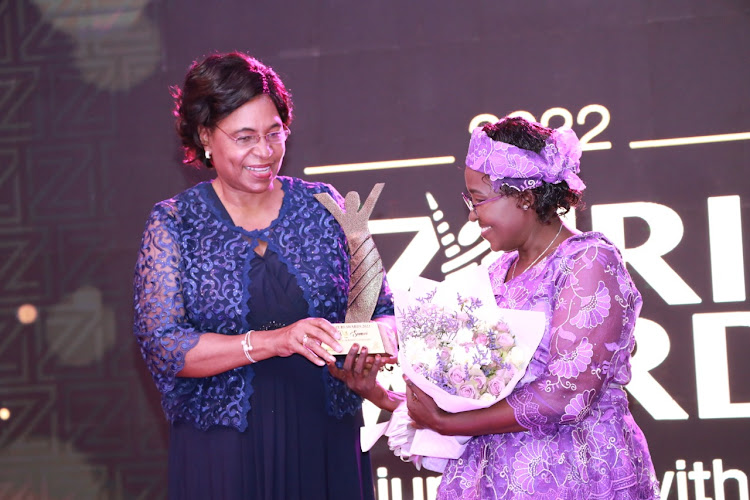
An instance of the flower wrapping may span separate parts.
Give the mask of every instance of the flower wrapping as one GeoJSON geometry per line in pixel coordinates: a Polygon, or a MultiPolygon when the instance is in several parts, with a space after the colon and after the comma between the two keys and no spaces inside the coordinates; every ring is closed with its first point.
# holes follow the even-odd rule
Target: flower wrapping
{"type": "MultiPolygon", "coordinates": [[[[393,290],[399,339],[399,362],[404,375],[433,399],[440,408],[453,413],[489,407],[509,395],[521,379],[544,333],[545,317],[543,312],[502,309],[496,305],[486,268],[476,267],[455,274],[442,283],[418,278],[407,291],[393,290]]],[[[444,436],[428,429],[413,429],[406,405],[402,403],[393,413],[389,422],[380,425],[378,435],[387,435],[389,448],[403,460],[413,462],[418,469],[422,467],[442,473],[448,460],[460,457],[470,436],[444,436]]],[[[371,437],[362,441],[374,442],[371,437]]]]}

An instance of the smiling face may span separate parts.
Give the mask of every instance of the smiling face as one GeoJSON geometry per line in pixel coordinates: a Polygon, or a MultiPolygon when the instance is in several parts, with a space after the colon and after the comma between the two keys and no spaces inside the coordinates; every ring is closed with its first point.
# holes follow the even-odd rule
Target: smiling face
{"type": "Polygon", "coordinates": [[[266,193],[273,189],[273,183],[280,169],[285,152],[285,142],[277,143],[270,143],[263,137],[252,148],[241,145],[244,140],[234,140],[246,136],[257,135],[264,136],[269,133],[283,130],[284,125],[276,107],[268,95],[262,94],[245,103],[219,122],[214,129],[201,128],[200,135],[205,150],[210,152],[213,165],[217,173],[217,178],[225,192],[232,192],[240,195],[245,193],[260,194],[266,193]]]}
{"type": "MultiPolygon", "coordinates": [[[[469,220],[478,222],[482,237],[489,242],[492,251],[509,251],[517,249],[525,243],[533,230],[535,214],[533,209],[525,210],[521,207],[528,201],[523,198],[529,195],[522,193],[522,197],[508,196],[487,203],[477,207],[474,211],[470,211],[469,220]]],[[[499,194],[494,192],[489,181],[483,173],[467,168],[464,172],[467,191],[475,204],[495,197],[499,194]]]]}

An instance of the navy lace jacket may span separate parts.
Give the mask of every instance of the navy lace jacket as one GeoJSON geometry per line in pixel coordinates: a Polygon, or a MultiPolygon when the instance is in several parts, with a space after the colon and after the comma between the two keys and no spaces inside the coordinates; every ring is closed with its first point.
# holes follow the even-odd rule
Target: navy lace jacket
{"type": "MultiPolygon", "coordinates": [[[[248,291],[250,263],[258,240],[265,240],[297,279],[309,308],[309,316],[340,322],[345,319],[349,272],[348,251],[343,231],[330,213],[313,197],[314,193],[327,192],[343,207],[343,199],[332,186],[288,177],[279,177],[285,194],[279,216],[265,230],[247,231],[234,225],[209,183],[202,183],[154,206],[146,226],[136,266],[134,285],[134,332],[147,365],[162,396],[162,406],[169,421],[186,420],[202,430],[214,425],[232,426],[242,431],[246,428],[253,371],[251,366],[240,367],[211,377],[187,378],[175,376],[183,367],[186,353],[195,346],[204,331],[231,335],[242,334],[248,330],[248,319],[254,313],[248,291]]],[[[362,400],[324,369],[323,373],[328,413],[337,417],[358,411],[362,400]]],[[[393,314],[392,298],[385,279],[374,317],[393,314]]]]}

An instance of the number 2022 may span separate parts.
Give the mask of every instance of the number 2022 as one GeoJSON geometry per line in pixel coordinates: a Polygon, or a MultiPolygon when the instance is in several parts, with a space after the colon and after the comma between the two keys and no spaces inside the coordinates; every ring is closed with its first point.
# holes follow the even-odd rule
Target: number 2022
{"type": "MultiPolygon", "coordinates": [[[[598,123],[580,137],[581,146],[583,151],[600,150],[612,149],[612,143],[609,141],[602,141],[592,142],[592,139],[599,135],[606,129],[610,122],[610,112],[605,106],[597,104],[591,104],[582,108],[578,113],[576,120],[577,125],[585,125],[589,114],[598,114],[600,118],[598,123]]],[[[572,113],[565,108],[559,107],[554,107],[545,111],[538,122],[545,127],[549,126],[550,120],[554,117],[561,117],[563,121],[562,127],[572,128],[574,123],[572,113]]],[[[476,116],[470,121],[469,128],[470,134],[473,129],[486,123],[494,123],[500,119],[494,115],[485,113],[476,116]]],[[[537,121],[533,114],[524,110],[519,110],[508,114],[508,116],[518,116],[533,121],[537,121]]]]}

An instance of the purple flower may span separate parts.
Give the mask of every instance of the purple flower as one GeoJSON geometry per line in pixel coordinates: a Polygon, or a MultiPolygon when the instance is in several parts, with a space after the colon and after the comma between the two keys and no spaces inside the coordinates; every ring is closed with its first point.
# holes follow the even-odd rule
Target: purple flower
{"type": "Polygon", "coordinates": [[[462,366],[454,366],[449,369],[448,376],[452,383],[458,386],[466,381],[466,377],[465,368],[462,366]]]}
{"type": "Polygon", "coordinates": [[[494,396],[499,396],[501,392],[502,392],[506,385],[504,378],[501,376],[496,375],[489,381],[488,388],[489,392],[494,396]]]}
{"type": "Polygon", "coordinates": [[[500,348],[504,348],[511,347],[515,345],[515,341],[513,337],[508,333],[499,333],[495,338],[495,344],[500,348]]]}
{"type": "Polygon", "coordinates": [[[485,375],[480,373],[481,374],[475,374],[470,377],[470,382],[475,385],[478,390],[481,391],[486,387],[487,383],[487,379],[485,375]]]}
{"type": "Polygon", "coordinates": [[[478,398],[478,393],[476,388],[471,384],[462,384],[458,389],[458,395],[462,397],[474,399],[478,398]]]}
{"type": "Polygon", "coordinates": [[[509,332],[510,330],[509,326],[503,321],[501,320],[497,322],[495,326],[495,330],[499,332],[509,332]]]}

